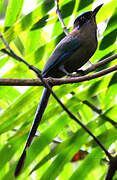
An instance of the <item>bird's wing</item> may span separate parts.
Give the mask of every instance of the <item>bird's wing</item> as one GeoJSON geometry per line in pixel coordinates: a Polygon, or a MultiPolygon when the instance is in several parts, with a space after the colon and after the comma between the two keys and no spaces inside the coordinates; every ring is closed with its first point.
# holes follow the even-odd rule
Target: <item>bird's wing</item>
{"type": "Polygon", "coordinates": [[[65,65],[64,64],[67,59],[67,57],[68,57],[73,54],[74,51],[80,47],[80,40],[78,36],[73,36],[69,35],[67,36],[59,42],[59,43],[56,47],[52,54],[45,65],[43,71],[42,70],[42,75],[46,74],[49,71],[53,68],[57,67],[57,65],[61,64],[65,65]]]}

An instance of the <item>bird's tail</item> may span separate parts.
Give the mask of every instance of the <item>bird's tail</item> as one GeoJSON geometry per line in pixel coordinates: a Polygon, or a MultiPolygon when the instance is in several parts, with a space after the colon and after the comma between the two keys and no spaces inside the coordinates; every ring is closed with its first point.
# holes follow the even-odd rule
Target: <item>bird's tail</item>
{"type": "Polygon", "coordinates": [[[47,88],[44,88],[44,89],[40,103],[37,110],[33,124],[29,135],[25,146],[22,154],[19,160],[15,170],[15,174],[14,174],[16,178],[19,175],[23,167],[25,159],[26,159],[26,152],[27,148],[29,148],[34,137],[37,129],[41,120],[43,114],[48,103],[49,98],[50,94],[47,88]]]}

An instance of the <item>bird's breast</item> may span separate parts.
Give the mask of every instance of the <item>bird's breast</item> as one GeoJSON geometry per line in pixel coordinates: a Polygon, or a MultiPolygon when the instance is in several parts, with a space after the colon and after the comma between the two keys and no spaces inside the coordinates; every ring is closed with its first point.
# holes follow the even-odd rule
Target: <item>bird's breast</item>
{"type": "Polygon", "coordinates": [[[90,59],[96,50],[97,46],[97,39],[95,37],[93,38],[90,37],[89,39],[87,38],[82,38],[81,41],[81,46],[69,57],[67,61],[64,65],[67,71],[71,73],[80,68],[90,59]]]}

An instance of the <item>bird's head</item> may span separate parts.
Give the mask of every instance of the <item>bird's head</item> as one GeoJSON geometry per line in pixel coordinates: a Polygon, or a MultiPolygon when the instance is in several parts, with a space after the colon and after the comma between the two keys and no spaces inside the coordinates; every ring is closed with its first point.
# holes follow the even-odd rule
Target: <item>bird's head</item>
{"type": "Polygon", "coordinates": [[[77,17],[74,22],[74,28],[78,27],[76,28],[79,29],[85,24],[88,24],[92,22],[95,22],[95,19],[96,15],[102,6],[104,4],[102,4],[98,6],[92,11],[88,11],[84,12],[78,16],[77,17]]]}

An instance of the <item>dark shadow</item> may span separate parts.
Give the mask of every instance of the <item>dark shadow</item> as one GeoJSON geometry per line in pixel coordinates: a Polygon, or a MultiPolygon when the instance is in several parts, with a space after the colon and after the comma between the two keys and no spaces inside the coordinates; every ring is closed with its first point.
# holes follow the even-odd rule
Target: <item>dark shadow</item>
{"type": "Polygon", "coordinates": [[[63,8],[60,9],[62,17],[65,18],[71,15],[74,9],[75,4],[75,0],[72,0],[72,1],[68,3],[61,7],[63,8]]]}
{"type": "Polygon", "coordinates": [[[42,60],[43,55],[45,51],[45,46],[46,45],[42,46],[36,51],[35,52],[34,57],[35,55],[35,63],[39,63],[40,60],[42,60]]]}
{"type": "Polygon", "coordinates": [[[45,26],[47,22],[46,21],[49,17],[49,15],[47,15],[45,16],[32,26],[31,31],[34,30],[41,28],[45,26]]]}
{"type": "Polygon", "coordinates": [[[99,48],[100,50],[104,50],[110,46],[110,45],[114,44],[115,40],[116,42],[117,34],[117,28],[105,36],[104,37],[102,40],[102,41],[99,48]]]}
{"type": "Polygon", "coordinates": [[[78,6],[78,11],[84,8],[93,3],[94,0],[80,0],[79,7],[78,6]]]}
{"type": "Polygon", "coordinates": [[[55,6],[54,1],[55,0],[44,0],[42,8],[43,13],[46,13],[50,10],[55,6]]]}
{"type": "Polygon", "coordinates": [[[111,79],[111,81],[109,83],[108,87],[109,87],[114,84],[117,84],[117,73],[116,71],[111,79]]]}
{"type": "MultiPolygon", "coordinates": [[[[89,96],[92,95],[90,96],[94,96],[94,93],[98,88],[100,86],[101,80],[98,81],[92,84],[88,91],[89,96]]],[[[87,94],[87,96],[88,96],[88,95],[87,94]]]]}

